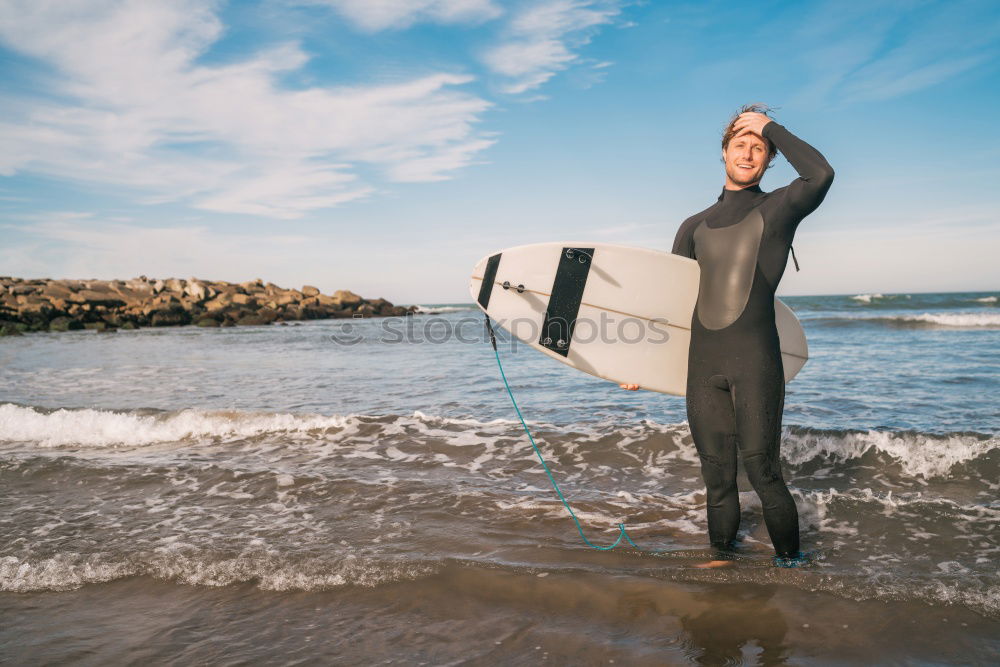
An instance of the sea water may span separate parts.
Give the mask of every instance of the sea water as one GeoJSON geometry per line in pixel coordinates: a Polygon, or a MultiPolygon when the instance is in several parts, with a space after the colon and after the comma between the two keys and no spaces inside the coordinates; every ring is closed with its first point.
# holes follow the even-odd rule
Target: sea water
{"type": "Polygon", "coordinates": [[[759,501],[741,474],[742,524],[738,558],[731,567],[706,571],[705,495],[681,397],[631,391],[573,370],[501,335],[499,352],[514,394],[558,483],[593,543],[611,544],[622,521],[640,547],[601,552],[586,548],[546,477],[505,392],[480,312],[467,304],[424,305],[415,317],[310,322],[286,326],[35,334],[0,340],[0,642],[5,658],[24,663],[154,661],[488,664],[549,661],[578,664],[665,664],[738,662],[990,662],[1000,646],[1000,400],[1000,310],[996,292],[785,297],[807,331],[811,359],[787,388],[782,468],[797,503],[807,566],[775,569],[759,501]]]}

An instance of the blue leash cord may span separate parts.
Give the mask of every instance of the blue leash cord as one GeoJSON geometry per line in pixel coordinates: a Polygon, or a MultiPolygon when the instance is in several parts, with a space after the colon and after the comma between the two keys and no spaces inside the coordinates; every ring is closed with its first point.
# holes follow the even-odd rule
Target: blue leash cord
{"type": "Polygon", "coordinates": [[[610,546],[601,546],[593,544],[585,535],[580,522],[561,491],[550,470],[525,421],[511,390],[502,366],[498,351],[495,334],[488,315],[486,315],[486,323],[492,345],[503,382],[521,423],[544,470],[557,495],[573,520],[580,535],[585,544],[594,549],[602,551],[609,551],[614,549],[624,540],[630,545],[638,550],[653,553],[661,553],[663,551],[643,549],[636,544],[627,533],[624,523],[617,524],[620,532],[616,540],[610,546]]]}

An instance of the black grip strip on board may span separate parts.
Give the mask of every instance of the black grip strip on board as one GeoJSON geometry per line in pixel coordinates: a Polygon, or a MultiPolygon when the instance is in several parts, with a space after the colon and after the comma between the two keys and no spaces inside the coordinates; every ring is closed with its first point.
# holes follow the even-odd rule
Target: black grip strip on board
{"type": "Polygon", "coordinates": [[[539,344],[543,347],[563,356],[568,356],[572,335],[593,257],[594,248],[563,248],[544,318],[539,344]]]}
{"type": "Polygon", "coordinates": [[[499,253],[489,258],[485,269],[478,298],[478,303],[485,311],[488,307],[497,272],[502,253],[499,253]]]}

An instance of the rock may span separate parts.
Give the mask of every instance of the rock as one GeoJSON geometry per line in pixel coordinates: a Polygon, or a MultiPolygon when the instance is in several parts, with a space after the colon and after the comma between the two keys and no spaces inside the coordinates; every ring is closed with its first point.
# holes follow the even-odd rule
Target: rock
{"type": "Polygon", "coordinates": [[[394,308],[395,308],[392,303],[382,298],[379,298],[368,302],[374,309],[376,314],[384,316],[387,315],[391,315],[394,308]]]}
{"type": "Polygon", "coordinates": [[[263,325],[278,321],[371,316],[410,313],[409,309],[394,306],[383,298],[368,301],[348,290],[341,290],[331,296],[322,294],[316,286],[304,285],[303,290],[287,289],[260,279],[236,284],[219,281],[169,279],[155,280],[143,276],[127,280],[27,280],[0,277],[0,321],[7,321],[16,331],[68,331],[83,327],[100,331],[147,326],[173,326],[193,323],[202,326],[263,325]]]}
{"type": "Polygon", "coordinates": [[[121,313],[115,310],[113,311],[109,311],[98,313],[102,320],[110,326],[116,328],[121,326],[126,321],[121,313]]]}
{"type": "Polygon", "coordinates": [[[162,310],[151,313],[150,319],[151,325],[155,327],[164,326],[173,326],[187,324],[190,322],[190,315],[184,311],[172,310],[162,310]]]}
{"type": "Polygon", "coordinates": [[[265,307],[258,310],[256,314],[259,317],[264,318],[268,320],[268,322],[272,322],[278,318],[279,314],[275,309],[265,307]]]}
{"type": "Polygon", "coordinates": [[[19,336],[24,335],[20,329],[16,324],[12,323],[4,322],[0,328],[0,336],[19,336]]]}
{"type": "Polygon", "coordinates": [[[84,289],[72,295],[71,299],[78,303],[88,303],[92,305],[117,306],[121,306],[125,305],[125,301],[117,293],[110,291],[98,291],[90,289],[84,289]]]}
{"type": "Polygon", "coordinates": [[[74,292],[68,288],[57,283],[51,283],[43,288],[40,293],[41,296],[50,300],[56,299],[65,300],[72,300],[74,292]]]}
{"type": "Polygon", "coordinates": [[[332,309],[315,305],[307,305],[302,307],[302,319],[312,320],[315,319],[326,319],[332,317],[332,309]]]}
{"type": "Polygon", "coordinates": [[[201,308],[198,301],[195,300],[185,294],[179,301],[180,307],[184,310],[189,312],[193,312],[197,310],[201,310],[201,308]]]}
{"type": "Polygon", "coordinates": [[[78,330],[84,329],[84,324],[76,319],[63,316],[55,318],[49,322],[49,330],[55,332],[60,332],[78,330]]]}
{"type": "Polygon", "coordinates": [[[140,287],[134,287],[128,284],[119,285],[114,288],[114,292],[123,298],[127,302],[135,302],[141,300],[147,299],[152,297],[152,289],[148,284],[140,283],[140,287]]]}
{"type": "Polygon", "coordinates": [[[348,290],[339,290],[332,296],[343,306],[352,306],[360,304],[363,300],[360,296],[348,290]]]}
{"type": "Polygon", "coordinates": [[[180,300],[173,294],[168,292],[164,292],[152,299],[151,303],[153,306],[176,307],[180,307],[180,300]]]}
{"type": "Polygon", "coordinates": [[[220,310],[227,307],[233,303],[233,293],[221,292],[213,299],[204,303],[203,306],[208,311],[220,310]]]}
{"type": "Polygon", "coordinates": [[[288,291],[290,292],[285,292],[276,298],[275,303],[280,306],[297,303],[301,301],[303,297],[303,294],[296,291],[288,291]]]}
{"type": "Polygon", "coordinates": [[[341,302],[332,296],[328,296],[320,294],[315,296],[314,298],[317,304],[324,306],[338,307],[342,305],[341,302]]]}
{"type": "Polygon", "coordinates": [[[201,301],[206,298],[207,294],[205,286],[200,283],[195,281],[192,279],[187,285],[184,291],[188,296],[197,301],[201,301]]]}
{"type": "Polygon", "coordinates": [[[253,281],[248,281],[238,284],[244,290],[248,292],[256,291],[263,288],[263,281],[259,278],[253,281]]]}
{"type": "Polygon", "coordinates": [[[241,326],[256,325],[266,325],[271,323],[277,318],[278,314],[272,310],[264,308],[255,313],[246,315],[240,318],[236,323],[241,326]]]}
{"type": "Polygon", "coordinates": [[[17,299],[20,303],[18,305],[18,311],[20,315],[39,315],[55,310],[50,302],[42,298],[33,296],[18,296],[17,299]]]}

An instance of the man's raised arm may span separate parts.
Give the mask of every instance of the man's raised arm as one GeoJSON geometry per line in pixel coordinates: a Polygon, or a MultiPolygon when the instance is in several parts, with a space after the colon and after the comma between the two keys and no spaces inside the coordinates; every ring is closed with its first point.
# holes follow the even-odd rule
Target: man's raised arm
{"type": "Polygon", "coordinates": [[[762,136],[772,142],[799,174],[799,178],[792,182],[788,187],[786,197],[789,204],[805,215],[816,209],[823,200],[834,179],[834,170],[819,151],[797,137],[780,124],[772,121],[763,126],[762,136]]]}

